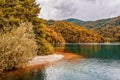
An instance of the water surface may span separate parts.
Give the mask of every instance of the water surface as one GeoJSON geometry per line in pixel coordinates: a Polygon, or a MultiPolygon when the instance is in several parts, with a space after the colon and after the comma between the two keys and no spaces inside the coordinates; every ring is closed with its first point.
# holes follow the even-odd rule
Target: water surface
{"type": "MultiPolygon", "coordinates": [[[[30,70],[23,70],[17,71],[13,73],[12,72],[7,74],[0,77],[0,80],[120,80],[120,45],[112,44],[77,44],[65,44],[65,47],[64,52],[71,52],[78,55],[83,56],[84,58],[73,61],[72,62],[68,60],[63,60],[51,65],[46,66],[41,69],[42,68],[37,68],[30,70]]],[[[63,49],[62,46],[61,49],[63,49]]]]}

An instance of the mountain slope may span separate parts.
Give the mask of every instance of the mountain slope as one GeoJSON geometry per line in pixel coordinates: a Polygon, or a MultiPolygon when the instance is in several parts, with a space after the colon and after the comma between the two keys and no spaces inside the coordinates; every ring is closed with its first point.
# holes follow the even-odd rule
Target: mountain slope
{"type": "Polygon", "coordinates": [[[57,21],[53,22],[50,26],[49,24],[49,28],[53,29],[54,30],[58,33],[62,33],[61,34],[64,38],[66,42],[71,43],[85,43],[83,42],[88,43],[91,42],[89,43],[98,42],[104,42],[104,38],[100,35],[94,32],[89,30],[84,27],[81,27],[69,22],[60,21],[57,21]]]}
{"type": "Polygon", "coordinates": [[[81,22],[80,23],[78,19],[77,21],[79,22],[76,22],[76,20],[74,21],[75,20],[71,21],[67,20],[65,21],[72,22],[78,25],[83,26],[91,30],[93,30],[100,34],[107,39],[107,42],[120,42],[120,16],[112,18],[98,20],[96,21],[91,21],[87,22],[83,21],[84,23],[83,25],[81,22]]]}

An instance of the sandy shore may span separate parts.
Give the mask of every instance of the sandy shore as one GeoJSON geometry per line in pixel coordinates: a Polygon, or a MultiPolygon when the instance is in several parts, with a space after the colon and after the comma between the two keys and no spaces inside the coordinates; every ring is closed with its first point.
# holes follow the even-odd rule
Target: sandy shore
{"type": "Polygon", "coordinates": [[[70,60],[68,61],[72,60],[71,61],[73,60],[74,61],[80,58],[83,58],[80,56],[72,53],[60,52],[55,52],[55,54],[53,54],[45,56],[38,56],[34,57],[31,61],[28,62],[27,67],[32,67],[41,65],[45,65],[49,63],[54,63],[60,60],[70,60]]]}
{"type": "Polygon", "coordinates": [[[55,54],[48,55],[44,56],[35,56],[32,60],[28,62],[27,66],[22,68],[21,70],[21,68],[11,71],[5,73],[5,75],[6,73],[5,78],[7,74],[7,76],[11,75],[15,75],[13,74],[18,75],[22,73],[20,72],[28,72],[32,70],[33,69],[37,69],[35,68],[39,69],[37,68],[41,69],[45,68],[44,67],[50,63],[51,64],[52,63],[56,63],[58,61],[63,60],[67,60],[72,62],[76,62],[74,61],[81,59],[79,58],[83,58],[80,56],[72,53],[60,52],[55,52],[55,54]]]}
{"type": "Polygon", "coordinates": [[[38,56],[34,57],[31,61],[28,62],[27,67],[30,66],[34,66],[41,65],[49,63],[53,63],[60,60],[64,58],[64,55],[58,54],[51,54],[53,55],[42,56],[38,56]]]}

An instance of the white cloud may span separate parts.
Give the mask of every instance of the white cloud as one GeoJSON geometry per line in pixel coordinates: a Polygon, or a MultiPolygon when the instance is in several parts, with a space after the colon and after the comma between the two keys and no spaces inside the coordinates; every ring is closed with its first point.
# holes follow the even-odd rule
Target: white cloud
{"type": "Polygon", "coordinates": [[[120,0],[36,0],[37,4],[38,2],[42,8],[40,13],[39,17],[41,17],[45,19],[54,19],[56,20],[70,18],[75,18],[85,20],[94,20],[103,18],[107,18],[111,17],[120,16],[120,0]]]}

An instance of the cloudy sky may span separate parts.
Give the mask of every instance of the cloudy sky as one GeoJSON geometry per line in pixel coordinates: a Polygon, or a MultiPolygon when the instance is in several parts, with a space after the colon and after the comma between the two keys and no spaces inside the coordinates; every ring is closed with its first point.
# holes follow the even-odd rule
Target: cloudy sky
{"type": "Polygon", "coordinates": [[[48,19],[59,20],[70,18],[74,18],[82,20],[87,20],[87,21],[91,20],[95,20],[100,19],[113,17],[120,16],[120,0],[36,0],[36,2],[40,4],[41,8],[42,8],[40,13],[39,16],[41,18],[47,19],[48,21],[48,19]]]}

